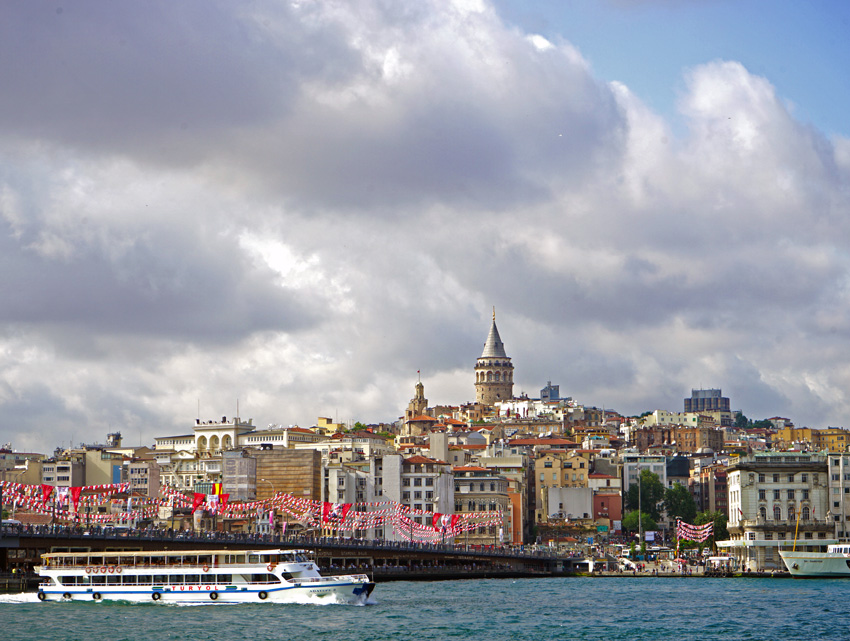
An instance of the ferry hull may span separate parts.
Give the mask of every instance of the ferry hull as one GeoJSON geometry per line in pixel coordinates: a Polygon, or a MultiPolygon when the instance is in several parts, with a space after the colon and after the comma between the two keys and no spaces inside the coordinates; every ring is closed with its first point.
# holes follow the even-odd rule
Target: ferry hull
{"type": "Polygon", "coordinates": [[[345,583],[316,586],[302,586],[282,587],[278,585],[261,587],[205,586],[187,586],[146,589],[123,589],[119,587],[114,588],[107,586],[103,590],[87,588],[82,590],[72,588],[60,589],[43,589],[39,591],[38,598],[43,601],[114,601],[180,603],[336,603],[360,605],[365,604],[375,585],[372,581],[364,583],[345,583]]]}
{"type": "Polygon", "coordinates": [[[840,553],[806,552],[799,552],[780,550],[779,553],[792,577],[797,578],[850,578],[850,558],[840,553]]]}

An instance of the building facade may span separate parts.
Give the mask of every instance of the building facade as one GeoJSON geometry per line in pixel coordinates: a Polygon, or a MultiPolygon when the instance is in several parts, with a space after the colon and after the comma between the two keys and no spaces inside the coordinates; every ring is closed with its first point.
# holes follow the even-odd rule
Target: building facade
{"type": "Polygon", "coordinates": [[[754,570],[785,569],[777,551],[779,547],[794,546],[799,550],[817,550],[834,541],[835,522],[829,513],[829,480],[827,459],[825,455],[797,452],[765,453],[738,459],[727,468],[727,475],[729,510],[728,528],[730,540],[718,542],[718,547],[733,553],[741,565],[754,570]]]}

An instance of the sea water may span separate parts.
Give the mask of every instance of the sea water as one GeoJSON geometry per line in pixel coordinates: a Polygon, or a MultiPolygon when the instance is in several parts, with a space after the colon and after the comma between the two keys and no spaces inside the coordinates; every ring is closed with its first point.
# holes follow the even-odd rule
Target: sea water
{"type": "Polygon", "coordinates": [[[850,638],[850,580],[735,579],[619,577],[379,583],[366,606],[301,604],[231,604],[171,605],[159,603],[81,602],[40,603],[33,594],[0,596],[0,637],[3,641],[34,640],[67,641],[228,640],[232,639],[322,641],[489,639],[547,641],[551,639],[801,640],[850,638]]]}

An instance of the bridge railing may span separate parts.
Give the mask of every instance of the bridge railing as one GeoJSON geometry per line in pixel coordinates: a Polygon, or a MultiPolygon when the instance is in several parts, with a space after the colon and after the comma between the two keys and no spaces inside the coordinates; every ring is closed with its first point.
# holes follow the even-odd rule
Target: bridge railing
{"type": "Polygon", "coordinates": [[[104,540],[142,540],[154,542],[219,543],[234,545],[238,544],[312,548],[337,549],[341,551],[368,550],[377,551],[397,550],[401,552],[424,553],[488,557],[502,557],[533,560],[552,560],[561,559],[565,556],[546,549],[525,549],[508,546],[472,546],[443,543],[427,543],[385,540],[381,539],[353,539],[296,535],[181,531],[153,528],[117,530],[97,527],[86,529],[78,526],[46,525],[32,526],[20,525],[11,527],[4,525],[2,534],[8,536],[74,539],[80,541],[92,538],[104,540]]]}

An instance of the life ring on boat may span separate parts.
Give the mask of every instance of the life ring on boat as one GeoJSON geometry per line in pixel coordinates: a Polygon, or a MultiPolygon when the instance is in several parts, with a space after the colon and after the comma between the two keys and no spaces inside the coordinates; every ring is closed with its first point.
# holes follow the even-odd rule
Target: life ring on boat
{"type": "Polygon", "coordinates": [[[218,595],[217,592],[211,592],[210,595],[211,600],[216,600],[218,599],[218,595]]]}
{"type": "Polygon", "coordinates": [[[93,600],[98,601],[99,601],[102,599],[102,595],[98,592],[94,592],[92,596],[93,600]]]}
{"type": "Polygon", "coordinates": [[[85,572],[87,575],[92,573],[93,569],[90,565],[85,568],[85,572]]]}
{"type": "Polygon", "coordinates": [[[267,570],[268,572],[272,572],[274,568],[274,564],[270,563],[267,566],[267,570]]]}
{"type": "Polygon", "coordinates": [[[161,594],[158,592],[154,592],[152,595],[152,600],[157,601],[161,599],[161,594]]]}
{"type": "Polygon", "coordinates": [[[108,572],[110,573],[114,573],[115,569],[115,567],[113,566],[108,566],[108,572]]]}
{"type": "Polygon", "coordinates": [[[107,573],[108,569],[107,566],[103,566],[100,568],[100,572],[103,574],[107,573]]]}
{"type": "Polygon", "coordinates": [[[117,574],[121,574],[122,572],[122,568],[119,564],[119,566],[115,566],[115,573],[117,574]]]}
{"type": "Polygon", "coordinates": [[[41,601],[45,601],[47,597],[45,593],[43,591],[39,591],[37,594],[38,599],[41,601]]]}
{"type": "Polygon", "coordinates": [[[72,597],[72,595],[70,593],[66,592],[62,595],[62,598],[66,600],[70,600],[72,597]]]}
{"type": "Polygon", "coordinates": [[[264,600],[268,598],[268,593],[265,591],[260,591],[258,594],[259,599],[264,600]]]}
{"type": "Polygon", "coordinates": [[[209,565],[205,563],[202,568],[203,572],[208,572],[209,570],[209,565]]]}

